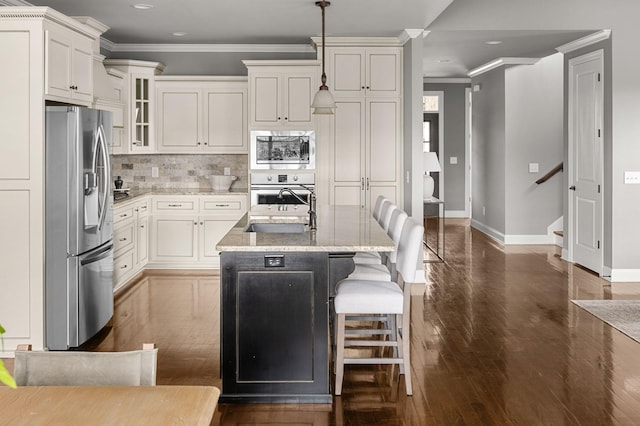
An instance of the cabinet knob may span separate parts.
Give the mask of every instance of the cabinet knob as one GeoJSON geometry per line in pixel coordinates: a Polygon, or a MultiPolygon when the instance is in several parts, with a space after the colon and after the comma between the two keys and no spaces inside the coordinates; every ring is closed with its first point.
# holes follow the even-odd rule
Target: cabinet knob
{"type": "Polygon", "coordinates": [[[365,89],[365,86],[362,86],[361,89],[365,89]]]}
{"type": "Polygon", "coordinates": [[[366,89],[368,90],[371,88],[368,86],[366,86],[366,89]]]}
{"type": "Polygon", "coordinates": [[[198,224],[197,221],[194,221],[194,225],[198,226],[196,225],[198,224]]]}
{"type": "Polygon", "coordinates": [[[203,222],[201,220],[200,225],[203,225],[203,222]]]}
{"type": "Polygon", "coordinates": [[[209,144],[206,142],[204,142],[204,145],[206,146],[209,144]]]}
{"type": "Polygon", "coordinates": [[[288,117],[285,117],[285,120],[288,120],[288,117]]]}

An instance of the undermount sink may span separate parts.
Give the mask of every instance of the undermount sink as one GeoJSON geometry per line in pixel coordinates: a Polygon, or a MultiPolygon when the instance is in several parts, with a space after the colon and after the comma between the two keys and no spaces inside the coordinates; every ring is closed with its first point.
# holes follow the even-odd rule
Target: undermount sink
{"type": "Polygon", "coordinates": [[[250,223],[244,232],[269,233],[301,233],[305,232],[307,228],[306,224],[302,223],[250,223]]]}

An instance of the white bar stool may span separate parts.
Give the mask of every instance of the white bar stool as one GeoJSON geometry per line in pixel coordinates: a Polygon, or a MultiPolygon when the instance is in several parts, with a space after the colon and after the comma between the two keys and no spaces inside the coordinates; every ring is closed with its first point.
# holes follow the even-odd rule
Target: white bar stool
{"type": "MultiPolygon", "coordinates": [[[[408,218],[405,222],[400,238],[397,256],[398,279],[394,281],[352,280],[344,280],[339,283],[334,301],[335,312],[337,317],[336,324],[335,395],[341,395],[345,364],[399,364],[400,374],[405,374],[406,395],[412,395],[410,359],[410,327],[411,283],[423,281],[418,276],[418,264],[422,247],[423,227],[416,219],[408,218]],[[347,335],[363,335],[360,329],[352,333],[346,329],[347,317],[359,315],[375,315],[375,314],[395,316],[393,329],[387,332],[388,340],[374,339],[369,340],[355,339],[346,339],[347,335]],[[345,347],[394,347],[394,353],[392,357],[354,358],[345,358],[345,347]]],[[[371,330],[372,335],[380,334],[378,330],[371,330]]]]}

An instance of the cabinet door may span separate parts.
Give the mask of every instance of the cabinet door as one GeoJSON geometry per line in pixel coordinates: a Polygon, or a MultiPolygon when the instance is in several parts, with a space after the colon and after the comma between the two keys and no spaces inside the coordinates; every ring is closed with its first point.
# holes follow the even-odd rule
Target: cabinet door
{"type": "Polygon", "coordinates": [[[281,114],[279,110],[281,91],[281,82],[279,74],[261,74],[252,76],[250,80],[251,101],[250,112],[251,112],[250,119],[252,125],[261,125],[268,124],[275,125],[279,123],[281,119],[281,114]]]}
{"type": "Polygon", "coordinates": [[[316,88],[314,84],[315,76],[313,72],[298,72],[294,74],[284,76],[284,85],[285,92],[282,98],[287,102],[283,108],[284,116],[282,121],[283,125],[297,128],[306,127],[312,125],[312,120],[311,105],[316,88]]]}
{"type": "Polygon", "coordinates": [[[229,219],[209,217],[201,217],[199,221],[200,235],[200,249],[199,247],[200,260],[207,262],[206,266],[219,266],[219,251],[215,249],[217,244],[228,231],[237,223],[238,219],[229,219]]]}
{"type": "Polygon", "coordinates": [[[337,106],[333,121],[330,148],[330,203],[335,204],[359,204],[364,206],[363,192],[365,188],[365,177],[366,171],[364,162],[365,156],[365,130],[364,125],[365,101],[360,99],[346,100],[336,102],[337,106]]]}
{"type": "Polygon", "coordinates": [[[153,148],[153,79],[146,75],[140,75],[132,73],[130,76],[131,92],[131,118],[130,116],[131,130],[132,152],[151,152],[153,148]]]}
{"type": "Polygon", "coordinates": [[[200,130],[201,110],[201,91],[196,88],[157,88],[157,131],[158,151],[171,152],[191,152],[200,150],[202,139],[200,130]]]}
{"type": "Polygon", "coordinates": [[[247,93],[246,89],[227,89],[205,90],[204,95],[206,112],[203,123],[204,143],[205,150],[217,153],[248,153],[247,120],[247,93]]]}
{"type": "Polygon", "coordinates": [[[191,216],[161,216],[159,217],[154,217],[152,221],[153,226],[152,233],[152,260],[158,262],[173,262],[196,261],[198,256],[197,253],[197,236],[198,228],[197,217],[191,216]]]}
{"type": "Polygon", "coordinates": [[[55,96],[66,98],[71,98],[71,88],[73,85],[71,79],[72,49],[73,51],[71,35],[62,29],[51,28],[46,31],[46,75],[45,94],[55,96]]]}
{"type": "Polygon", "coordinates": [[[145,216],[139,218],[137,222],[137,228],[136,251],[136,269],[142,268],[147,263],[148,259],[148,243],[149,234],[148,230],[149,224],[149,216],[145,216]]]}
{"type": "Polygon", "coordinates": [[[401,56],[399,48],[380,48],[367,50],[366,59],[366,82],[365,87],[367,96],[384,96],[401,97],[401,78],[400,74],[401,66],[400,67],[401,56]]]}
{"type": "Polygon", "coordinates": [[[330,49],[329,54],[327,74],[329,86],[334,93],[336,97],[345,96],[362,96],[365,92],[365,53],[364,49],[344,48],[337,48],[335,49],[330,49]]]}
{"type": "Polygon", "coordinates": [[[71,77],[74,88],[72,94],[73,99],[79,102],[89,104],[93,101],[93,53],[91,41],[87,37],[81,36],[75,36],[73,39],[71,77]]]}
{"type": "MultiPolygon", "coordinates": [[[[365,187],[368,193],[368,198],[375,202],[377,195],[384,195],[397,202],[396,194],[402,181],[402,166],[400,136],[400,101],[393,99],[377,99],[375,100],[367,100],[366,109],[366,122],[368,123],[366,132],[367,148],[366,158],[367,168],[365,187]]],[[[369,202],[368,207],[373,206],[369,202]]]]}

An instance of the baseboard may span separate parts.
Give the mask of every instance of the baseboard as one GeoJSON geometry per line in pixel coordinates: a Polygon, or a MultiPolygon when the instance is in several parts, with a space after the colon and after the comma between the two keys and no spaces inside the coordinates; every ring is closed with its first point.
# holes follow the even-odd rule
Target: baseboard
{"type": "Polygon", "coordinates": [[[555,239],[553,235],[505,235],[505,245],[555,245],[555,239]]]}
{"type": "Polygon", "coordinates": [[[471,222],[471,226],[492,238],[505,245],[551,245],[555,244],[554,234],[548,235],[506,235],[491,227],[472,219],[471,222]]]}
{"type": "Polygon", "coordinates": [[[502,244],[504,244],[505,238],[504,234],[493,228],[475,220],[476,219],[471,219],[471,227],[476,229],[483,233],[502,244]]]}
{"type": "Polygon", "coordinates": [[[445,213],[445,218],[467,218],[469,217],[467,213],[463,210],[446,210],[445,213]]]}
{"type": "Polygon", "coordinates": [[[609,281],[614,282],[640,282],[640,269],[613,269],[605,267],[603,270],[603,278],[609,281]]]}

